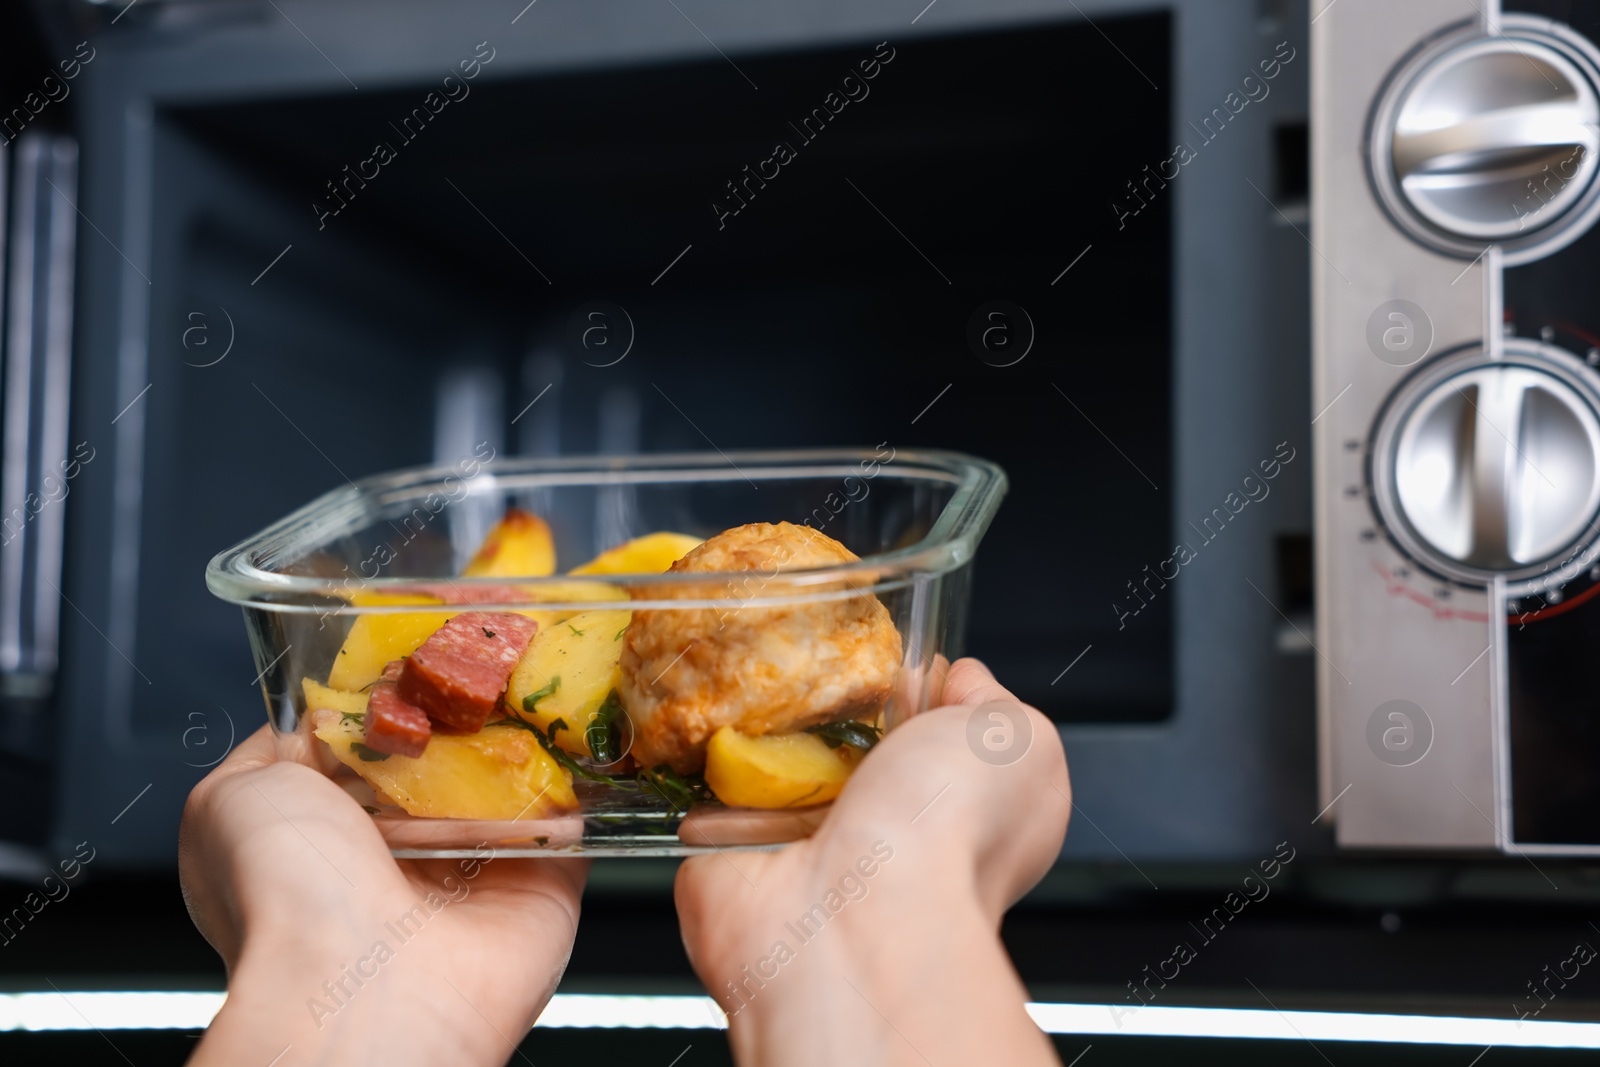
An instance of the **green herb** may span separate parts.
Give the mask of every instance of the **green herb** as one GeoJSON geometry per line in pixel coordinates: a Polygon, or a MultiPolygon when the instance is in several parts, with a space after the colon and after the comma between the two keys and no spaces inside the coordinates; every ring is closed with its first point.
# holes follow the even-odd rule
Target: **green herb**
{"type": "Polygon", "coordinates": [[[538,701],[550,696],[559,688],[561,678],[557,675],[551,677],[550,681],[542,688],[524,697],[523,702],[523,710],[530,713],[535,712],[538,701]]]}
{"type": "Polygon", "coordinates": [[[595,761],[600,764],[607,765],[617,762],[623,755],[621,748],[621,727],[625,717],[625,711],[614,688],[609,693],[596,715],[585,730],[585,738],[595,761]]]}
{"type": "Polygon", "coordinates": [[[364,762],[384,761],[390,758],[390,754],[377,751],[358,741],[352,743],[351,750],[364,762]]]}
{"type": "Polygon", "coordinates": [[[547,733],[534,724],[514,716],[490,722],[487,726],[504,726],[523,729],[533,733],[545,750],[564,768],[576,777],[622,788],[635,788],[632,780],[626,777],[604,775],[582,765],[569,753],[557,746],[553,740],[557,732],[568,727],[564,719],[558,718],[551,723],[547,733]]]}
{"type": "Polygon", "coordinates": [[[622,628],[618,630],[614,637],[613,641],[621,640],[628,627],[627,627],[626,623],[622,628]]]}
{"type": "MultiPolygon", "coordinates": [[[[648,771],[641,771],[634,777],[605,775],[585,766],[554,742],[559,731],[571,729],[564,718],[558,718],[550,723],[547,731],[519,717],[508,717],[486,724],[524,729],[533,734],[549,754],[564,768],[575,777],[623,789],[643,788],[655,793],[663,799],[680,815],[697,802],[715,801],[716,797],[700,774],[684,776],[677,773],[668,765],[662,764],[648,771]]],[[[541,694],[530,695],[525,703],[534,701],[541,694]]]]}
{"type": "Polygon", "coordinates": [[[865,751],[869,750],[877,743],[881,736],[881,731],[875,727],[855,720],[847,720],[839,722],[829,723],[808,727],[805,732],[817,735],[831,748],[837,748],[842,745],[847,744],[865,751]]]}
{"type": "Polygon", "coordinates": [[[635,835],[670,836],[675,834],[676,830],[670,822],[659,819],[644,818],[636,815],[589,815],[587,820],[601,826],[612,827],[620,832],[635,835]]]}
{"type": "Polygon", "coordinates": [[[357,713],[344,711],[340,713],[341,725],[350,724],[364,724],[365,718],[364,713],[357,713]]]}
{"type": "Polygon", "coordinates": [[[569,622],[567,625],[574,635],[579,637],[583,636],[586,631],[578,629],[569,622]]]}
{"type": "Polygon", "coordinates": [[[679,815],[685,812],[695,803],[701,801],[711,801],[716,799],[700,774],[685,776],[679,774],[666,764],[661,764],[649,770],[641,770],[638,775],[640,785],[662,797],[679,815]]]}

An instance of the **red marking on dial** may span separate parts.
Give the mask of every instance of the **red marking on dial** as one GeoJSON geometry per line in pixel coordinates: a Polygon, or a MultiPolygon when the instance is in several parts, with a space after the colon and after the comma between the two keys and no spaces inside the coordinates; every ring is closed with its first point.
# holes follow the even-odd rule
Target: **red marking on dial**
{"type": "Polygon", "coordinates": [[[1508,621],[1516,621],[1520,626],[1557,616],[1573,609],[1600,594],[1600,583],[1596,583],[1575,596],[1555,604],[1549,604],[1537,610],[1508,616],[1508,621]]]}
{"type": "Polygon", "coordinates": [[[1389,595],[1409,600],[1429,610],[1437,620],[1444,621],[1455,619],[1476,622],[1488,622],[1490,617],[1486,612],[1465,610],[1443,603],[1438,599],[1413,588],[1378,561],[1372,560],[1372,566],[1382,578],[1389,595]]]}

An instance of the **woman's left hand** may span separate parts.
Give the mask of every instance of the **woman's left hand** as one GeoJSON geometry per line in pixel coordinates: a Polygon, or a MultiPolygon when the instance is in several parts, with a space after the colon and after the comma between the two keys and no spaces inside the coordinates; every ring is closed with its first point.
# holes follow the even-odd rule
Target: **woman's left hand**
{"type": "Polygon", "coordinates": [[[195,787],[187,803],[180,833],[180,881],[195,925],[223,957],[229,972],[228,1000],[194,1054],[194,1064],[370,1062],[396,1067],[408,1064],[495,1064],[507,1061],[554,991],[571,952],[588,865],[583,859],[498,859],[488,846],[467,860],[396,860],[363,807],[328,778],[310,767],[279,759],[271,729],[263,726],[195,787]]]}

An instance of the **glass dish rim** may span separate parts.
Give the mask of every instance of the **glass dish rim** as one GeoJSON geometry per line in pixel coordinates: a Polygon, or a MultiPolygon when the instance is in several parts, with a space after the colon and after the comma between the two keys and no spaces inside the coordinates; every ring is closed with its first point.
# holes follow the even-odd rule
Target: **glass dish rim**
{"type": "MultiPolygon", "coordinates": [[[[878,463],[880,468],[871,477],[935,480],[955,485],[954,493],[926,534],[915,544],[838,566],[782,572],[785,590],[825,587],[819,591],[722,598],[651,598],[632,592],[749,579],[750,571],[646,575],[558,575],[514,579],[516,587],[570,591],[573,582],[618,587],[630,592],[631,609],[770,606],[893,591],[909,584],[918,576],[942,575],[970,561],[1007,488],[1007,477],[996,463],[963,453],[936,449],[893,450],[889,460],[867,448],[808,448],[571,456],[555,458],[509,457],[481,461],[479,472],[465,479],[473,487],[468,496],[493,492],[511,479],[521,488],[567,484],[647,484],[653,482],[747,479],[741,465],[768,475],[864,477],[842,468],[845,464],[878,463]],[[825,588],[844,580],[848,588],[825,588]]],[[[254,561],[298,543],[320,544],[353,530],[363,500],[399,496],[421,499],[447,478],[463,479],[459,464],[412,467],[370,475],[333,488],[211,558],[205,570],[208,590],[223,601],[267,611],[339,615],[417,612],[419,605],[356,605],[347,602],[351,579],[287,574],[264,569],[254,561]]],[[[370,592],[415,592],[416,583],[447,579],[465,588],[506,587],[505,577],[413,576],[358,579],[356,588],[370,592]]],[[[620,602],[559,597],[477,604],[482,609],[615,609],[620,602]]]]}

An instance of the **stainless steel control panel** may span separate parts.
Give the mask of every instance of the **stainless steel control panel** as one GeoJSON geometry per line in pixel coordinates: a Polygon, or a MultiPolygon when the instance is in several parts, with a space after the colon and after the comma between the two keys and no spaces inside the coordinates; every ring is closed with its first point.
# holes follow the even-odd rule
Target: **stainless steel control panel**
{"type": "Polygon", "coordinates": [[[1543,674],[1568,669],[1561,658],[1528,656],[1556,627],[1536,628],[1600,551],[1600,375],[1572,347],[1514,333],[1503,298],[1507,269],[1548,258],[1587,234],[1600,210],[1600,55],[1586,37],[1559,23],[1463,0],[1340,0],[1312,21],[1312,119],[1313,371],[1321,798],[1341,845],[1519,849],[1512,809],[1512,724],[1523,689],[1509,684],[1508,633],[1543,674]]]}

